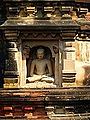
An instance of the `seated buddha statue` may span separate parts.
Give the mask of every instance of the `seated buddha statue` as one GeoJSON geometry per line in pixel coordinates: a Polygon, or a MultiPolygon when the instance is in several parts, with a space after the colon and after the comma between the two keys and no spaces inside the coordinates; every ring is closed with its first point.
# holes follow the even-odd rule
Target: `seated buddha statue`
{"type": "Polygon", "coordinates": [[[53,83],[54,82],[54,78],[51,76],[53,75],[52,70],[51,64],[50,60],[49,60],[45,58],[44,57],[44,49],[41,48],[37,49],[37,54],[36,52],[37,58],[33,60],[31,64],[30,77],[27,78],[29,82],[33,83],[34,82],[38,81],[41,82],[42,81],[43,82],[44,81],[48,83],[53,83]]]}

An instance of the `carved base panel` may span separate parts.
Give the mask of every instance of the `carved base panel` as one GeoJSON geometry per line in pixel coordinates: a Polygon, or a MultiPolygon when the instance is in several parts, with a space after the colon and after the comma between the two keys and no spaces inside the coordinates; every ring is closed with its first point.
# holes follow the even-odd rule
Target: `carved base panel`
{"type": "Polygon", "coordinates": [[[76,106],[78,105],[75,106],[76,107],[77,107],[75,110],[74,106],[70,106],[71,105],[67,106],[63,106],[64,107],[60,108],[59,107],[62,107],[60,106],[58,106],[57,105],[58,108],[57,109],[56,106],[51,106],[45,107],[37,107],[36,105],[36,107],[28,105],[22,104],[22,106],[16,105],[11,106],[7,105],[5,107],[5,105],[0,107],[1,108],[0,113],[1,111],[0,116],[0,120],[5,120],[3,119],[10,120],[75,120],[73,119],[77,120],[81,120],[80,119],[84,120],[88,120],[90,119],[90,115],[89,111],[87,114],[87,110],[88,111],[90,106],[85,109],[84,106],[81,105],[76,106]],[[81,107],[82,106],[84,109],[84,111],[82,112],[79,107],[81,107]],[[50,108],[54,108],[54,112],[53,109],[51,112],[50,108]],[[49,110],[47,111],[46,109],[48,108],[49,110]]]}
{"type": "Polygon", "coordinates": [[[90,92],[90,88],[79,88],[75,89],[75,88],[66,89],[62,89],[58,88],[60,89],[11,89],[4,89],[0,90],[0,120],[38,120],[81,120],[79,119],[85,120],[89,120],[90,118],[90,98],[89,94],[90,92]]]}
{"type": "Polygon", "coordinates": [[[0,120],[6,119],[7,120],[30,120],[28,119],[33,120],[49,120],[48,116],[47,115],[44,107],[37,107],[36,105],[36,107],[28,105],[22,104],[20,105],[13,105],[9,106],[11,105],[5,105],[7,106],[4,105],[0,107],[2,109],[0,110],[2,113],[0,115],[0,120]]]}

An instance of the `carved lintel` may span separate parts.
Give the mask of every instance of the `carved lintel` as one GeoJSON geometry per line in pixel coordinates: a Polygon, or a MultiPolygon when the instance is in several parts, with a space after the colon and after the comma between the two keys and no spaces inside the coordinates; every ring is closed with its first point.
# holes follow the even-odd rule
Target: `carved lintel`
{"type": "Polygon", "coordinates": [[[43,39],[47,40],[50,39],[48,40],[53,39],[60,39],[60,37],[61,37],[59,33],[45,32],[36,32],[32,31],[34,32],[30,32],[26,31],[28,32],[21,32],[20,36],[19,37],[20,39],[24,39],[27,40],[25,39],[29,40],[34,39],[38,39],[43,40],[43,39]]]}
{"type": "Polygon", "coordinates": [[[39,36],[39,33],[35,32],[37,33],[33,32],[35,33],[32,33],[33,37],[36,38],[39,36]]]}
{"type": "Polygon", "coordinates": [[[43,33],[42,35],[43,37],[47,37],[47,33],[43,33]]]}

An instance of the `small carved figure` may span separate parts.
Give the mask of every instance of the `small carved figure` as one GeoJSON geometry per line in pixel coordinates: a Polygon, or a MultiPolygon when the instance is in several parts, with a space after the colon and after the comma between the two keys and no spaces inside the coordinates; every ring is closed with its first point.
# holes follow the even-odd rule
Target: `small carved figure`
{"type": "Polygon", "coordinates": [[[28,46],[24,46],[23,51],[23,59],[25,59],[29,58],[30,51],[30,47],[28,46]]]}
{"type": "Polygon", "coordinates": [[[54,45],[53,48],[54,53],[57,54],[59,52],[59,48],[58,50],[57,46],[54,45]]]}

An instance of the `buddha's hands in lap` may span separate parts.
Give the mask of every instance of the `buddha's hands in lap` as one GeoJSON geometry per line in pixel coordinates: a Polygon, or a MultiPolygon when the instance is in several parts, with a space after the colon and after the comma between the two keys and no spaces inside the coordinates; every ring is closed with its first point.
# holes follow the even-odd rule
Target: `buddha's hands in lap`
{"type": "Polygon", "coordinates": [[[42,77],[41,75],[34,75],[31,77],[26,78],[30,81],[28,82],[31,82],[40,81],[42,77]]]}
{"type": "Polygon", "coordinates": [[[46,75],[42,75],[42,77],[41,81],[44,81],[48,83],[53,83],[54,82],[54,78],[46,75]]]}
{"type": "Polygon", "coordinates": [[[50,77],[49,77],[46,75],[34,75],[31,77],[26,78],[30,81],[28,82],[30,82],[43,81],[41,82],[45,81],[49,83],[50,83],[54,82],[54,78],[50,77]]]}

